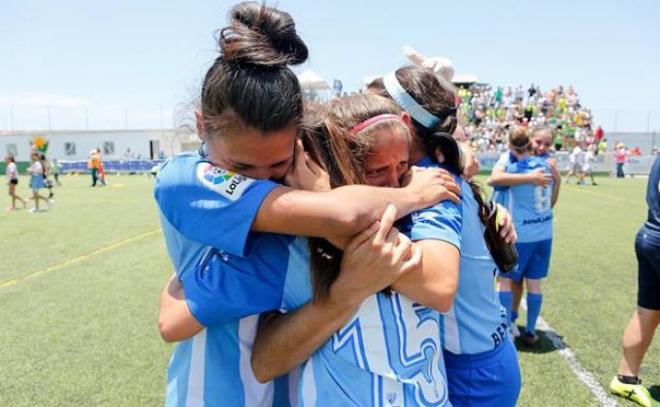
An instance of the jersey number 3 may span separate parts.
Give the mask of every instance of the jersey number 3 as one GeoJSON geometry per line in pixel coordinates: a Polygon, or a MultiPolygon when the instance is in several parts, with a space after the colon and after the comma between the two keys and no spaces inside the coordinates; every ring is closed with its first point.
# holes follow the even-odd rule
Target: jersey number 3
{"type": "Polygon", "coordinates": [[[361,306],[354,320],[338,331],[333,338],[333,348],[336,353],[347,344],[352,344],[354,362],[361,368],[385,377],[396,377],[397,382],[415,383],[414,396],[418,405],[442,405],[447,399],[446,382],[441,370],[443,364],[441,347],[439,341],[439,317],[437,313],[394,292],[390,296],[379,294],[369,297],[361,306]]]}

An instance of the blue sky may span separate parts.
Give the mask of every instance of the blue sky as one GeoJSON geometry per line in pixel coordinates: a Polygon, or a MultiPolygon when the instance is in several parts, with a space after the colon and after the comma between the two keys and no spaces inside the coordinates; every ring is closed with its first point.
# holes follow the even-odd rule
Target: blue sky
{"type": "MultiPolygon", "coordinates": [[[[538,83],[545,88],[558,84],[573,85],[586,105],[595,109],[596,121],[613,130],[646,130],[648,111],[651,111],[649,129],[660,131],[660,2],[656,1],[484,1],[319,1],[281,0],[275,4],[294,15],[299,32],[311,51],[309,62],[300,69],[311,68],[329,80],[340,78],[348,90],[357,89],[366,75],[385,73],[407,62],[400,49],[407,44],[430,56],[441,55],[452,59],[457,72],[476,74],[481,81],[497,84],[538,83]]],[[[119,0],[109,2],[72,0],[53,1],[3,0],[0,4],[0,129],[47,128],[49,116],[51,128],[168,127],[173,108],[193,100],[202,76],[217,54],[213,32],[225,25],[227,12],[234,3],[229,1],[119,0]]]]}

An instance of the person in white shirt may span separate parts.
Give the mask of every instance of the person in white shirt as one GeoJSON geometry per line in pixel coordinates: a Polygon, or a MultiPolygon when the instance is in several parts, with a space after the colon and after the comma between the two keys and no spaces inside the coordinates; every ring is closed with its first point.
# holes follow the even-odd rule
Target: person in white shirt
{"type": "Polygon", "coordinates": [[[579,184],[585,185],[584,179],[587,174],[590,178],[592,186],[598,184],[595,182],[592,170],[592,164],[595,160],[595,156],[596,148],[594,144],[589,145],[589,146],[584,154],[584,159],[582,165],[580,176],[579,184]]]}
{"type": "Polygon", "coordinates": [[[19,181],[19,174],[17,166],[15,162],[15,158],[10,155],[5,158],[6,168],[6,174],[7,182],[9,190],[9,195],[11,198],[11,206],[8,207],[7,210],[16,210],[16,201],[20,201],[25,209],[27,202],[22,198],[16,194],[16,187],[19,181]]]}
{"type": "Polygon", "coordinates": [[[569,161],[570,165],[569,170],[563,182],[567,184],[572,176],[581,177],[578,179],[582,179],[582,166],[584,162],[585,157],[584,152],[578,142],[573,150],[569,155],[569,161]]]}

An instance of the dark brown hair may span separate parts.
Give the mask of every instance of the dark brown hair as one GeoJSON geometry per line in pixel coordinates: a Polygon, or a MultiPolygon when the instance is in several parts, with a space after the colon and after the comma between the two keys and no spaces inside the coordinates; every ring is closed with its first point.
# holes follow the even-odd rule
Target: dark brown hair
{"type": "Polygon", "coordinates": [[[204,120],[204,138],[213,137],[228,127],[245,126],[264,132],[276,131],[291,126],[296,126],[300,120],[303,112],[302,94],[297,77],[287,66],[303,63],[308,57],[307,47],[297,34],[294,21],[288,13],[254,2],[242,2],[232,8],[228,15],[229,25],[221,30],[218,38],[220,54],[206,74],[203,83],[201,93],[201,110],[204,120]]]}
{"type": "MultiPolygon", "coordinates": [[[[407,127],[402,121],[386,120],[372,125],[356,134],[351,129],[363,121],[382,114],[398,114],[402,111],[392,100],[375,95],[357,94],[333,100],[327,107],[308,108],[301,130],[304,146],[311,156],[325,168],[330,177],[331,187],[353,184],[366,184],[365,173],[367,155],[376,132],[386,129],[392,129],[410,137],[407,127]]],[[[310,238],[310,257],[314,300],[318,301],[327,298],[330,287],[339,274],[343,252],[324,239],[318,238],[310,238]]]]}
{"type": "MultiPolygon", "coordinates": [[[[455,89],[453,85],[435,75],[432,70],[419,66],[406,66],[396,70],[395,75],[397,80],[407,93],[420,105],[430,113],[439,119],[438,124],[433,128],[429,128],[420,123],[413,118],[412,122],[416,133],[416,138],[424,147],[429,156],[434,157],[438,148],[446,157],[448,152],[443,150],[448,146],[446,135],[453,135],[458,125],[455,89]]],[[[467,181],[479,206],[480,215],[486,211],[481,188],[476,182],[467,181]]],[[[391,98],[384,85],[384,79],[380,78],[371,82],[367,87],[369,91],[391,98]]],[[[454,164],[452,170],[457,174],[461,174],[463,169],[458,165],[454,164]]]]}
{"type": "MultiPolygon", "coordinates": [[[[456,95],[452,85],[438,78],[430,69],[418,66],[406,66],[396,70],[395,75],[399,83],[414,100],[431,114],[437,117],[439,121],[435,128],[427,128],[413,118],[412,122],[418,139],[425,144],[425,139],[438,132],[453,134],[458,124],[456,113],[456,95]]],[[[369,90],[387,98],[391,98],[384,85],[382,77],[373,81],[367,86],[369,90]]]]}

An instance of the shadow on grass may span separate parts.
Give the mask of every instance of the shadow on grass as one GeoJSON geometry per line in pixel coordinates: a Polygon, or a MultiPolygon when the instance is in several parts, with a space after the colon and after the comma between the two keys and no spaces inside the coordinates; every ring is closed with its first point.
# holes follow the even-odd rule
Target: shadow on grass
{"type": "MultiPolygon", "coordinates": [[[[536,333],[540,339],[533,345],[530,345],[526,343],[522,336],[516,339],[515,342],[516,347],[519,352],[537,354],[542,354],[552,352],[563,349],[567,346],[563,341],[561,337],[556,337],[554,342],[545,331],[537,329],[536,333]]],[[[520,331],[524,336],[524,327],[520,326],[518,327],[520,331]]]]}
{"type": "Polygon", "coordinates": [[[660,385],[653,385],[649,387],[648,388],[650,393],[655,400],[660,402],[660,385]]]}

